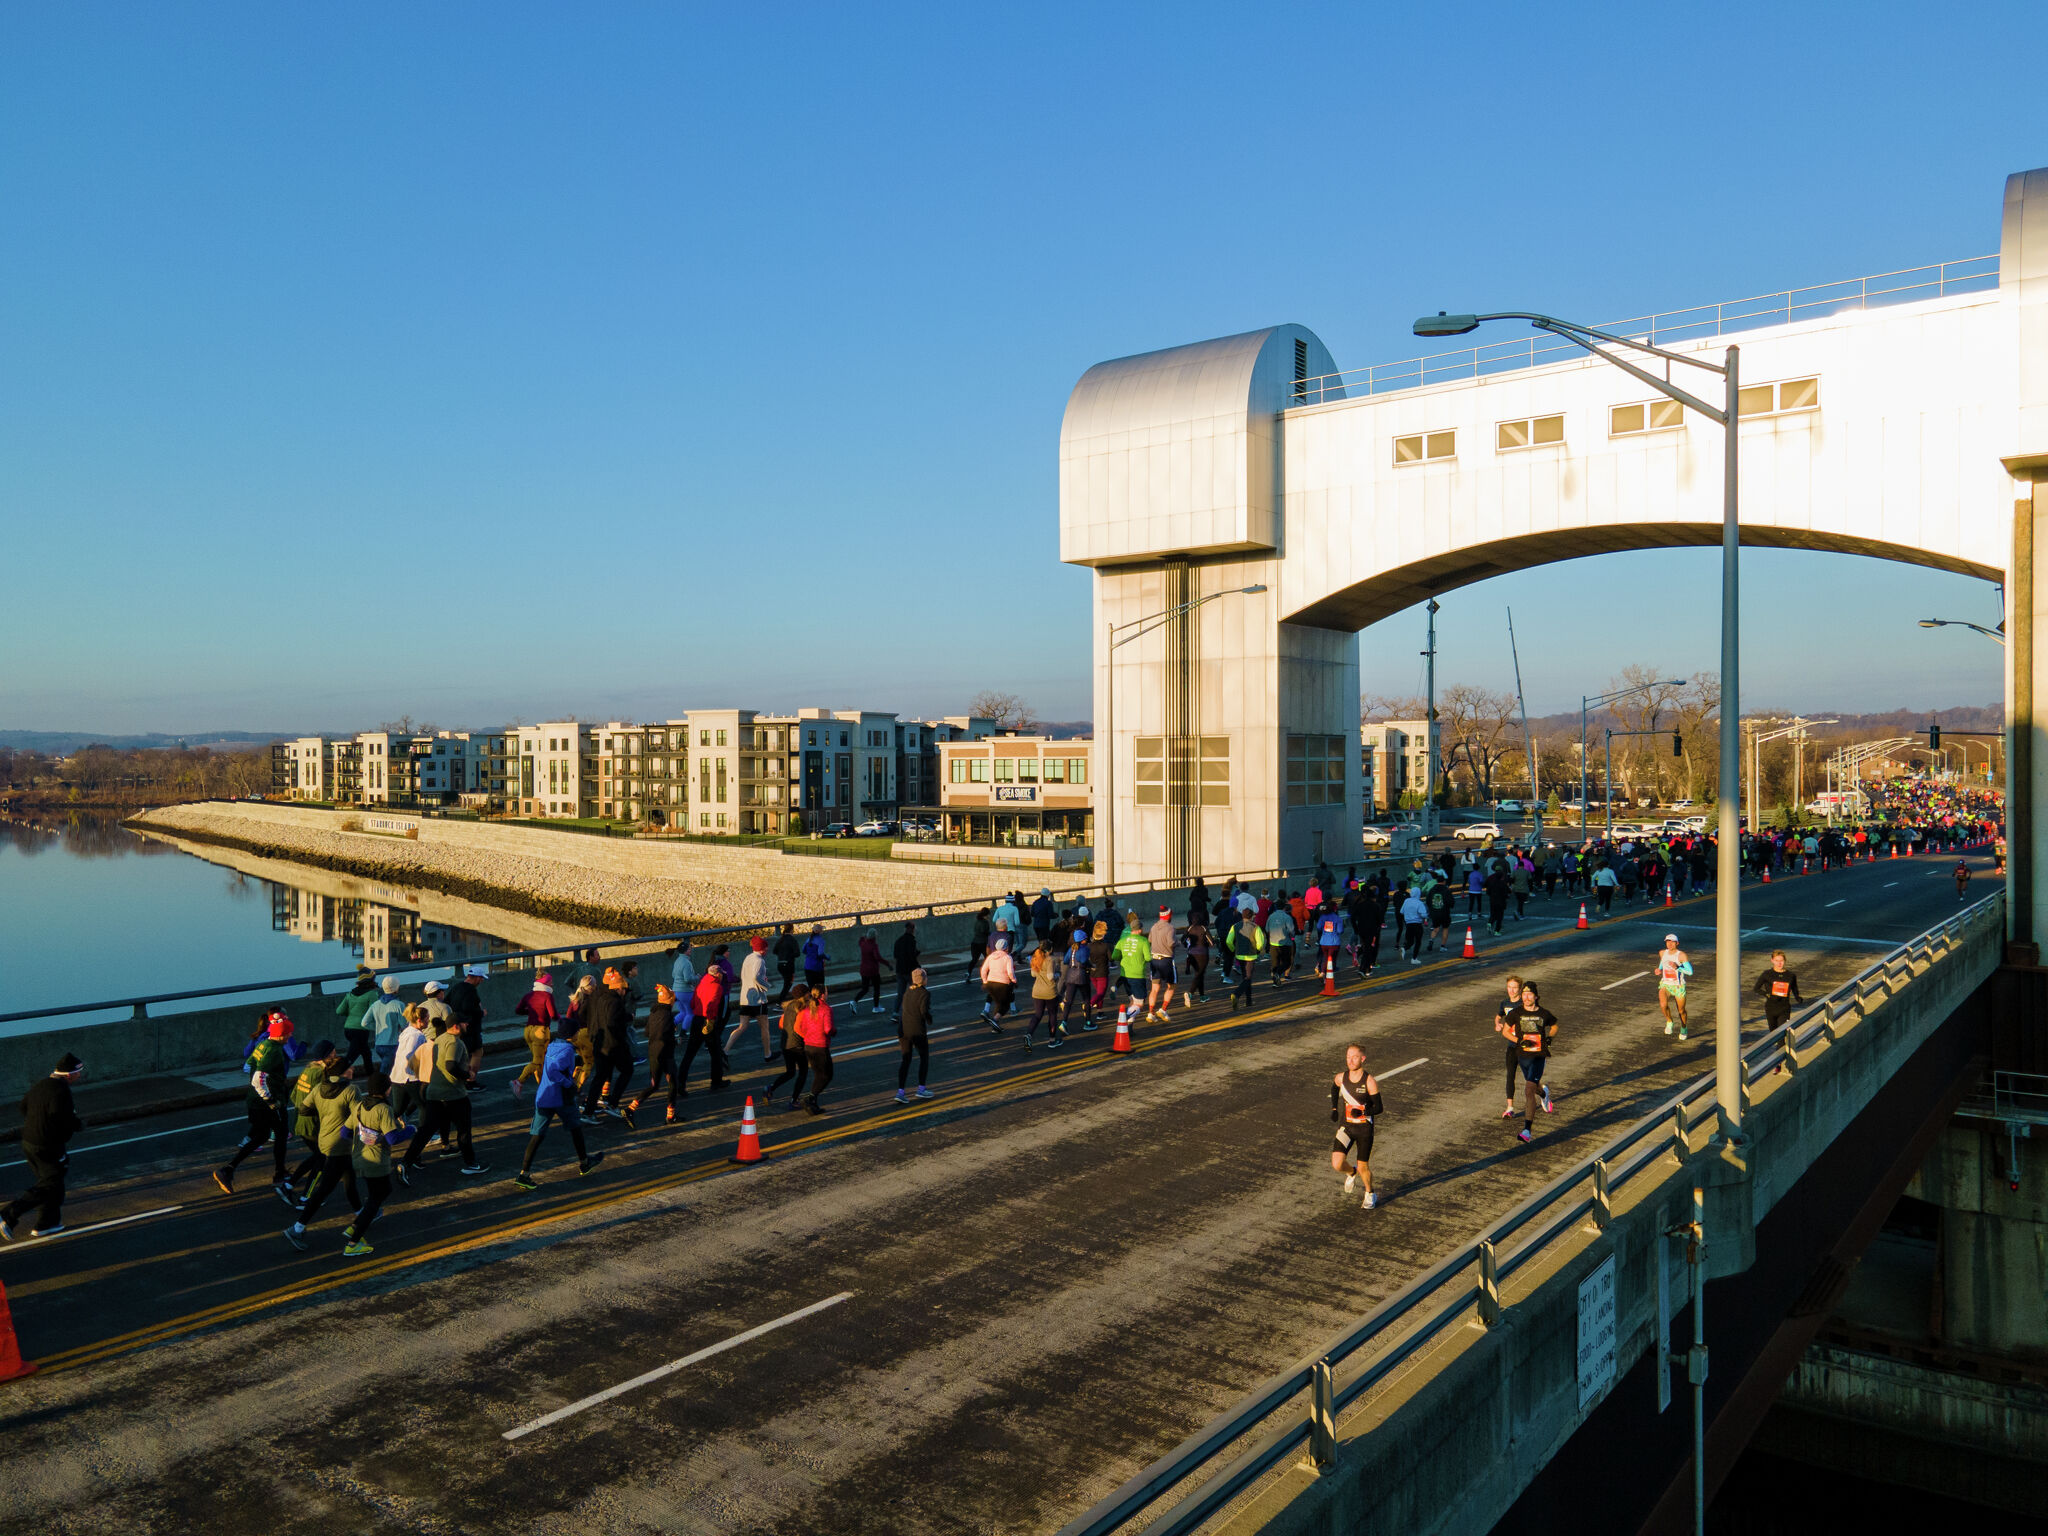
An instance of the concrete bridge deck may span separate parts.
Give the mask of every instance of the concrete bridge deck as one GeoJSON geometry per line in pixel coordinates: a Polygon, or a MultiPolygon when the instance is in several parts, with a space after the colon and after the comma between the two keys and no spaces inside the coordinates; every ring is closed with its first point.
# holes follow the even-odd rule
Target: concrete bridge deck
{"type": "MultiPolygon", "coordinates": [[[[25,1345],[50,1371],[0,1394],[11,1499],[0,1530],[427,1531],[1045,1531],[1069,1519],[1277,1369],[1349,1324],[1708,1064],[1712,993],[1706,904],[1649,909],[1577,935],[1562,896],[1471,961],[1390,970],[1332,1003],[1262,993],[1260,1014],[1232,1020],[1215,1004],[1178,1020],[1130,1061],[1107,1057],[1104,1031],[1064,1055],[1030,1052],[971,1023],[963,987],[944,993],[930,1105],[898,1111],[885,1021],[850,1017],[828,1118],[769,1117],[767,1168],[725,1177],[738,1096],[696,1099],[681,1130],[602,1137],[611,1157],[581,1182],[551,1141],[539,1196],[509,1186],[524,1126],[502,1091],[478,1100],[487,1179],[428,1169],[377,1227],[375,1257],[349,1269],[327,1219],[303,1257],[277,1235],[286,1213],[262,1190],[224,1200],[204,1180],[235,1128],[178,1132],[74,1157],[76,1236],[0,1251],[0,1268],[25,1345]],[[1501,1119],[1502,1051],[1486,1024],[1510,967],[1536,974],[1564,1026],[1553,1074],[1559,1110],[1524,1149],[1501,1119]],[[1386,1078],[1388,1108],[1374,1165],[1384,1206],[1362,1214],[1328,1174],[1327,1078],[1352,1038],[1386,1078]],[[1695,1036],[1684,1046],[1661,1035],[1643,971],[1667,926],[1696,941],[1695,1036]],[[505,1431],[843,1293],[848,1299],[514,1441],[505,1431]]],[[[1945,864],[1921,858],[1748,890],[1752,944],[1782,944],[1814,995],[1956,907],[1945,864]]],[[[130,1124],[120,1139],[174,1128],[130,1124]]]]}

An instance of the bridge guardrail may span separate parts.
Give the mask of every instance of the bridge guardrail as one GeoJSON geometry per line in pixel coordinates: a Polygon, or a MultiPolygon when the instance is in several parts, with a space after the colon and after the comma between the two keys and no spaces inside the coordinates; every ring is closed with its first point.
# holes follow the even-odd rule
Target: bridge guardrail
{"type": "MultiPolygon", "coordinates": [[[[578,956],[594,947],[611,954],[648,952],[687,941],[692,945],[774,931],[787,922],[802,930],[814,925],[874,924],[881,921],[962,913],[1002,899],[1005,891],[980,896],[826,914],[783,916],[756,922],[661,934],[598,939],[540,949],[499,952],[385,966],[378,973],[424,978],[443,975],[469,964],[514,968],[514,962],[578,956]]],[[[150,1005],[204,999],[231,999],[253,993],[275,995],[303,987],[319,997],[325,984],[353,984],[356,972],[351,970],[0,1013],[0,1025],[131,1008],[133,1020],[148,1020],[150,1005]]],[[[1063,899],[1081,900],[1113,895],[1119,899],[1192,889],[1192,880],[1081,886],[1061,894],[1063,899]]],[[[1311,866],[1257,870],[1235,875],[1242,883],[1307,879],[1315,869],[1311,866]]],[[[1342,879],[1348,874],[1395,862],[1389,859],[1363,859],[1330,867],[1342,879]]],[[[1058,872],[1030,870],[1013,872],[1033,876],[1058,872]]],[[[1230,876],[1222,876],[1212,888],[1218,891],[1230,876]]]]}
{"type": "MultiPolygon", "coordinates": [[[[1059,1531],[1058,1536],[1108,1536],[1158,1506],[1247,1437],[1257,1436],[1249,1446],[1140,1527],[1147,1536],[1185,1536],[1299,1448],[1325,1463],[1334,1452],[1336,1418],[1449,1328],[1476,1313],[1489,1327],[1500,1319],[1500,1284],[1589,1217],[1604,1227],[1616,1192],[1671,1150],[1690,1156],[1694,1130],[1713,1120],[1714,1080],[1710,1074],[1688,1084],[1665,1103],[1428,1270],[1315,1355],[1268,1380],[1235,1406],[1059,1531]],[[1383,1339],[1387,1347],[1340,1387],[1336,1368],[1383,1339]],[[1434,1302],[1435,1306],[1396,1339],[1389,1332],[1434,1302]],[[1507,1244],[1541,1219],[1541,1223],[1508,1252],[1507,1244]]],[[[1743,1051],[1743,1092],[1781,1067],[1796,1073],[1836,1039],[1843,1019],[1861,1020],[1875,993],[1887,995],[1954,950],[1964,935],[1990,917],[2003,924],[2004,894],[1995,892],[1896,948],[1743,1051]]]]}

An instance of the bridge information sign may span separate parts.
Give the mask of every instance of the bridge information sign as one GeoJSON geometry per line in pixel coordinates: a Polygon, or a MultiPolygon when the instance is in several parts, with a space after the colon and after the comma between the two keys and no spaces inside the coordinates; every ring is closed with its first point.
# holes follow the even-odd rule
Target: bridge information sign
{"type": "Polygon", "coordinates": [[[1614,1385],[1617,1363],[1617,1333],[1615,1293],[1616,1259],[1612,1254],[1578,1286],[1577,1365],[1579,1406],[1582,1411],[1614,1385]]]}

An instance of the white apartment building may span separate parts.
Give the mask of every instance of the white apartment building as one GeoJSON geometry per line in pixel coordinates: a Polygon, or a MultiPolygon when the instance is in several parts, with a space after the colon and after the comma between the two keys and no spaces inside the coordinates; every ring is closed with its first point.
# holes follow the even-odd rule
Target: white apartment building
{"type": "Polygon", "coordinates": [[[507,777],[506,809],[514,814],[538,818],[572,818],[597,815],[597,765],[593,726],[573,721],[557,721],[517,727],[506,731],[507,777]]]}
{"type": "Polygon", "coordinates": [[[307,801],[329,801],[333,799],[333,747],[325,737],[310,736],[293,739],[273,748],[273,792],[286,798],[307,801]]]}
{"type": "Polygon", "coordinates": [[[350,797],[364,804],[387,804],[395,800],[410,801],[413,789],[411,737],[388,731],[358,732],[354,738],[354,774],[357,792],[350,797]]]}

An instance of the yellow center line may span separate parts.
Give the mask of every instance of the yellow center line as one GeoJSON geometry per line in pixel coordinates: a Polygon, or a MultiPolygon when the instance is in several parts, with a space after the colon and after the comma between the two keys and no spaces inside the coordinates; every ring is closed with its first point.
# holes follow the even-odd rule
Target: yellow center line
{"type": "MultiPolygon", "coordinates": [[[[502,1242],[532,1230],[735,1171],[725,1163],[711,1163],[659,1176],[484,1229],[425,1249],[414,1250],[302,1280],[38,1359],[39,1374],[58,1374],[337,1288],[389,1275],[502,1242]]],[[[784,1154],[815,1149],[938,1114],[984,1103],[1005,1092],[1030,1087],[1116,1061],[1117,1053],[1107,1051],[1050,1063],[1017,1076],[993,1078],[985,1086],[881,1113],[771,1145],[764,1135],[763,1150],[784,1154]]],[[[1310,992],[1152,1037],[1129,1054],[1138,1055],[1236,1028],[1318,1001],[1320,994],[1310,992]]],[[[1462,965],[1462,955],[1387,976],[1340,985],[1339,996],[1354,996],[1389,988],[1462,965]]],[[[1496,943],[1480,959],[1560,938],[1579,929],[1571,928],[1496,943]]],[[[1642,912],[1599,919],[1594,928],[1641,919],[1642,912]]],[[[1702,894],[1673,905],[1684,906],[1709,899],[1702,894]]]]}

